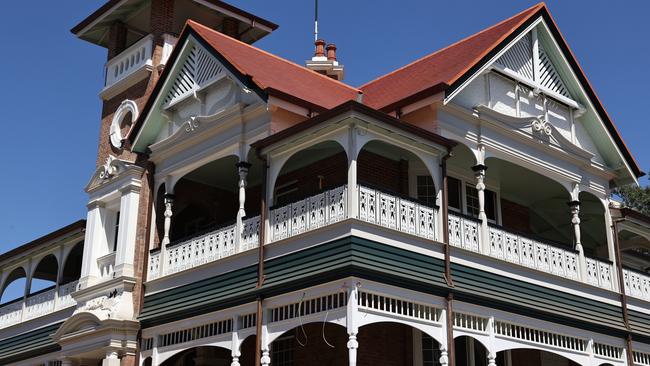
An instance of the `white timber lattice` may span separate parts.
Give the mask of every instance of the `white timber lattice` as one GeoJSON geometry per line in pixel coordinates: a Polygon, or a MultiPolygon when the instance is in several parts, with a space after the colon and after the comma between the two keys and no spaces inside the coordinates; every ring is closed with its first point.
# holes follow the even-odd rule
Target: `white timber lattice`
{"type": "Polygon", "coordinates": [[[528,80],[535,81],[540,85],[561,95],[571,98],[567,89],[555,67],[550,59],[541,42],[539,42],[538,53],[539,64],[537,68],[539,75],[535,75],[534,59],[533,54],[534,50],[533,45],[533,38],[531,33],[527,33],[501,56],[497,59],[495,63],[504,69],[509,70],[528,80]]]}
{"type": "Polygon", "coordinates": [[[224,73],[223,67],[214,56],[202,47],[197,45],[193,45],[173,82],[172,86],[163,102],[163,106],[167,107],[182,99],[186,96],[192,93],[211,82],[224,73]]]}
{"type": "Polygon", "coordinates": [[[441,310],[430,305],[415,302],[365,291],[359,291],[358,298],[358,305],[361,310],[367,309],[377,312],[398,315],[404,317],[427,321],[436,323],[440,321],[441,310]]]}
{"type": "Polygon", "coordinates": [[[251,328],[256,326],[256,322],[257,316],[256,318],[256,313],[248,313],[250,314],[240,315],[239,318],[239,329],[246,329],[251,328]]]}
{"type": "Polygon", "coordinates": [[[534,81],[533,60],[532,35],[528,33],[503,54],[496,62],[498,64],[504,68],[509,69],[526,78],[534,81]]]}
{"type": "Polygon", "coordinates": [[[455,312],[453,314],[453,324],[454,328],[457,328],[471,330],[479,332],[487,332],[488,329],[489,319],[487,318],[475,315],[455,312]]]}
{"type": "Polygon", "coordinates": [[[270,318],[268,322],[272,323],[279,322],[333,310],[345,307],[347,303],[347,292],[337,292],[337,293],[325,295],[308,299],[304,299],[300,301],[276,307],[269,309],[270,318]]]}
{"type": "Polygon", "coordinates": [[[233,327],[233,323],[232,319],[228,319],[219,321],[173,332],[159,335],[158,343],[159,347],[165,347],[182,343],[190,342],[199,339],[211,337],[232,332],[233,327]]]}
{"type": "Polygon", "coordinates": [[[634,351],[633,354],[633,358],[634,364],[642,365],[646,366],[650,366],[650,354],[636,351],[634,351]]]}
{"type": "Polygon", "coordinates": [[[556,70],[546,52],[542,44],[540,42],[539,47],[539,63],[540,61],[539,70],[540,70],[539,83],[543,86],[558,93],[567,97],[571,97],[567,89],[556,70]]]}
{"type": "Polygon", "coordinates": [[[495,321],[494,330],[496,335],[505,337],[558,348],[581,352],[585,352],[588,341],[585,339],[537,329],[521,325],[500,321],[495,321]]]}
{"type": "Polygon", "coordinates": [[[142,338],[141,341],[141,350],[143,351],[147,351],[153,349],[153,338],[142,338]]]}
{"type": "Polygon", "coordinates": [[[594,354],[607,358],[619,360],[623,360],[623,348],[615,346],[599,343],[594,343],[593,346],[594,354]]]}

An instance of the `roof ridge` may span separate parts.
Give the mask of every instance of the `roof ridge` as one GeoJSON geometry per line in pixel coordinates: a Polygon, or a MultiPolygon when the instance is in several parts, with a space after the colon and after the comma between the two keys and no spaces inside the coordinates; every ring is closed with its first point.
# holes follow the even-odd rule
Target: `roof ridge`
{"type": "Polygon", "coordinates": [[[195,26],[197,26],[203,29],[219,36],[233,41],[241,45],[258,51],[285,63],[298,67],[301,69],[328,80],[328,82],[332,82],[340,85],[357,92],[361,91],[360,89],[352,86],[343,82],[332,78],[305,67],[294,62],[281,57],[262,49],[251,45],[221,33],[193,20],[188,19],[186,24],[192,28],[195,26]]]}
{"type": "Polygon", "coordinates": [[[374,83],[400,71],[422,61],[460,44],[478,36],[499,26],[515,18],[533,10],[536,10],[547,7],[544,2],[540,2],[531,7],[528,8],[487,28],[481,30],[464,38],[431,53],[408,63],[388,73],[369,81],[358,87],[358,89],[362,89],[374,83]]]}

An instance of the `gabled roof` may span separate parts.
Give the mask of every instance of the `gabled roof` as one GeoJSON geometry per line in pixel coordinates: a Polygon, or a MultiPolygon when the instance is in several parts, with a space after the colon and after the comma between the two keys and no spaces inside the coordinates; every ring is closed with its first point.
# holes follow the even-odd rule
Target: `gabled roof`
{"type": "Polygon", "coordinates": [[[262,90],[270,94],[276,91],[307,103],[309,107],[314,107],[318,109],[329,109],[356,97],[359,91],[355,88],[326,76],[247,44],[234,39],[212,29],[190,20],[186,27],[192,30],[228,62],[242,74],[248,77],[262,90]]]}
{"type": "Polygon", "coordinates": [[[541,16],[545,21],[567,59],[573,71],[583,86],[588,96],[604,123],[607,130],[636,177],[645,175],[624,142],[619,132],[600,101],[544,3],[540,3],[495,25],[378,78],[359,87],[364,94],[364,103],[374,108],[388,112],[443,91],[448,95],[500,51],[525,28],[541,16]]]}
{"type": "Polygon", "coordinates": [[[403,103],[407,104],[413,101],[445,90],[457,81],[511,34],[517,30],[543,8],[544,4],[540,3],[508,19],[444,48],[367,83],[360,87],[364,94],[364,103],[374,108],[389,111],[403,103]]]}

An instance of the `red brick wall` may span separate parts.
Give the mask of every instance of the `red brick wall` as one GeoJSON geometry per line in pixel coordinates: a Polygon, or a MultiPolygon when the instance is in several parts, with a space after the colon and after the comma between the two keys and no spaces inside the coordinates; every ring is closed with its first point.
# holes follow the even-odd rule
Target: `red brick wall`
{"type": "Polygon", "coordinates": [[[530,215],[529,208],[502,198],[501,201],[502,221],[504,228],[510,229],[524,233],[531,233],[530,224],[530,215]]]}

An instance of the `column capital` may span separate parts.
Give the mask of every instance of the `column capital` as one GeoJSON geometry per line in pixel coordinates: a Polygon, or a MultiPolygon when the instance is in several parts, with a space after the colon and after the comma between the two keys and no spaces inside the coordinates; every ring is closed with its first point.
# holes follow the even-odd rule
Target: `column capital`
{"type": "Polygon", "coordinates": [[[236,162],[235,166],[240,169],[244,169],[248,170],[252,165],[251,163],[245,161],[241,161],[237,163],[236,162]]]}
{"type": "Polygon", "coordinates": [[[568,201],[567,204],[570,207],[577,207],[575,206],[579,207],[580,205],[580,201],[576,200],[570,200],[572,201],[568,201]]]}
{"type": "Polygon", "coordinates": [[[485,165],[481,164],[478,164],[471,167],[471,168],[475,173],[479,173],[480,172],[485,173],[485,171],[489,168],[485,165]]]}

